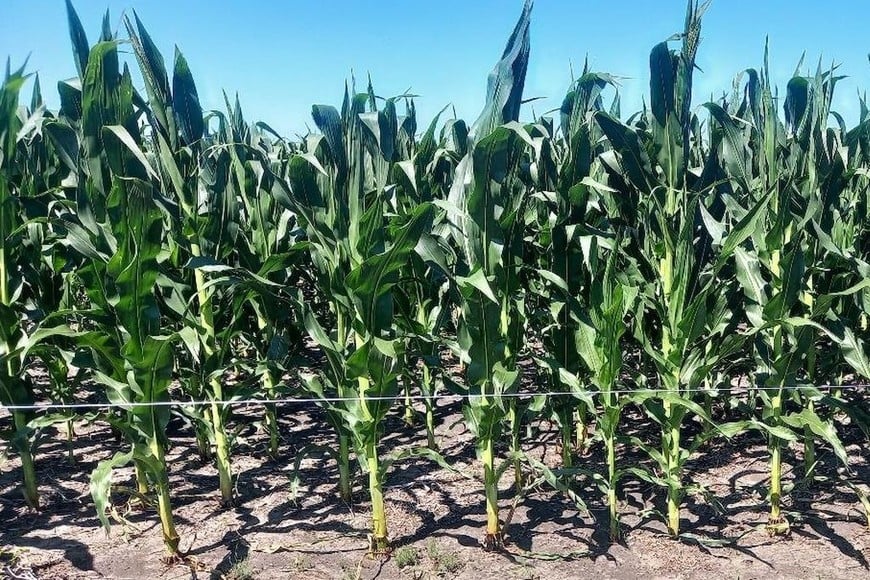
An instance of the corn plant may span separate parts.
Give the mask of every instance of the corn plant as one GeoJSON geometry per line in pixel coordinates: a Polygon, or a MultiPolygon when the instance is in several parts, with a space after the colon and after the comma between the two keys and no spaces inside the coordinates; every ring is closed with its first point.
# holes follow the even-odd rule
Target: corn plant
{"type": "MultiPolygon", "coordinates": [[[[22,288],[22,282],[17,275],[17,254],[21,250],[13,233],[21,223],[15,176],[19,132],[22,124],[18,116],[19,93],[26,79],[23,67],[13,72],[7,67],[0,93],[0,312],[2,329],[0,383],[0,402],[4,405],[32,405],[34,401],[32,389],[22,376],[22,362],[18,346],[25,333],[23,316],[16,303],[22,288]]],[[[21,461],[24,498],[29,506],[35,509],[39,508],[39,499],[36,475],[32,452],[32,433],[28,426],[29,414],[25,411],[12,411],[14,429],[11,439],[21,461]]]]}
{"type": "Polygon", "coordinates": [[[623,363],[621,338],[626,329],[623,321],[632,309],[637,290],[625,276],[620,279],[617,264],[620,239],[616,238],[603,272],[592,281],[588,314],[578,327],[576,338],[578,349],[585,363],[592,372],[592,381],[598,390],[600,410],[597,421],[605,447],[606,477],[598,485],[606,495],[609,513],[609,528],[611,541],[616,541],[620,536],[617,498],[619,481],[623,472],[617,468],[616,455],[616,446],[620,419],[623,408],[631,401],[630,397],[620,396],[620,375],[623,363]]]}
{"type": "MultiPolygon", "coordinates": [[[[437,451],[434,430],[435,394],[443,382],[440,349],[445,343],[443,338],[450,325],[450,316],[457,302],[456,289],[449,278],[456,258],[445,232],[449,227],[444,210],[434,215],[431,233],[423,233],[418,246],[418,252],[412,254],[399,276],[401,280],[396,295],[396,306],[407,337],[404,385],[406,394],[410,393],[410,385],[416,383],[423,398],[428,449],[437,451]]],[[[409,215],[421,204],[434,202],[446,198],[450,187],[453,171],[459,160],[455,152],[450,150],[442,128],[440,143],[436,135],[440,112],[432,121],[420,140],[409,139],[408,161],[403,161],[404,171],[397,173],[396,198],[398,212],[409,215]]],[[[406,400],[406,421],[410,406],[406,400]]]]}
{"type": "MultiPolygon", "coordinates": [[[[173,368],[174,337],[161,331],[161,317],[156,292],[160,256],[164,248],[164,211],[166,204],[155,187],[156,173],[143,153],[131,78],[128,68],[121,70],[116,39],[102,40],[86,53],[84,34],[79,25],[73,28],[74,47],[81,76],[80,95],[67,95],[81,102],[80,117],[74,108],[65,109],[81,153],[75,184],[76,213],[64,213],[59,220],[67,235],[62,241],[79,260],[75,276],[85,289],[89,305],[71,315],[85,326],[75,335],[78,346],[93,355],[79,363],[91,369],[95,379],[104,387],[108,400],[126,409],[122,417],[105,417],[127,436],[132,449],[99,464],[92,475],[91,489],[101,522],[108,527],[106,512],[112,470],[131,461],[136,465],[141,492],[154,487],[164,542],[169,555],[177,555],[179,539],[173,519],[165,456],[165,430],[169,417],[169,408],[158,404],[167,401],[173,368]]],[[[69,6],[71,22],[79,22],[74,10],[69,6]]]]}
{"type": "MultiPolygon", "coordinates": [[[[451,293],[451,285],[441,269],[428,264],[418,255],[413,255],[409,261],[411,275],[406,279],[410,288],[406,288],[404,296],[408,301],[407,314],[403,322],[409,339],[406,349],[405,382],[416,382],[422,395],[425,409],[425,423],[427,438],[427,446],[434,451],[438,449],[435,437],[435,399],[439,385],[443,381],[439,376],[442,371],[439,348],[442,344],[440,337],[447,323],[449,312],[449,297],[451,293]],[[414,381],[416,361],[419,357],[419,380],[414,381]]],[[[406,410],[406,422],[409,417],[406,410]]]]}
{"type": "MultiPolygon", "coordinates": [[[[201,172],[206,164],[203,152],[204,121],[195,85],[186,60],[177,49],[171,85],[163,59],[137,16],[134,24],[127,18],[126,25],[144,79],[149,100],[148,119],[153,130],[153,149],[168,191],[172,192],[180,210],[180,239],[191,260],[202,260],[205,252],[210,252],[214,261],[224,257],[225,249],[233,247],[232,232],[229,222],[235,205],[235,191],[216,191],[212,187],[206,200],[200,200],[201,172]],[[215,231],[219,235],[207,236],[215,231]]],[[[218,343],[218,328],[225,329],[225,325],[215,327],[215,288],[207,286],[207,273],[200,267],[194,271],[194,286],[198,311],[196,320],[186,316],[185,323],[195,331],[200,341],[198,383],[207,386],[206,393],[213,401],[210,408],[210,435],[215,445],[215,461],[218,469],[221,500],[225,505],[233,502],[233,489],[229,442],[225,426],[226,409],[218,404],[225,396],[221,375],[227,346],[218,343]]],[[[218,183],[228,184],[226,179],[218,183]]]]}
{"type": "MultiPolygon", "coordinates": [[[[402,326],[406,328],[408,343],[405,348],[406,358],[404,382],[417,384],[422,395],[425,409],[425,423],[428,448],[436,452],[437,446],[435,438],[435,399],[439,386],[443,382],[440,356],[441,338],[447,326],[453,300],[454,290],[446,273],[449,267],[446,257],[450,252],[436,238],[424,234],[421,238],[421,243],[427,245],[424,254],[433,258],[433,262],[427,262],[419,253],[411,255],[402,273],[402,288],[397,301],[402,313],[402,326]],[[419,365],[419,378],[414,370],[419,365]]],[[[406,395],[411,390],[406,385],[406,395]]],[[[406,410],[406,422],[409,417],[406,410]]]]}
{"type": "Polygon", "coordinates": [[[351,499],[347,443],[352,441],[363,466],[368,472],[373,524],[370,549],[378,554],[390,549],[382,487],[387,464],[379,462],[380,426],[397,393],[404,340],[393,323],[393,289],[399,281],[399,271],[406,264],[424,232],[431,228],[432,208],[428,203],[417,206],[409,216],[389,219],[385,185],[396,163],[398,124],[393,100],[388,100],[383,110],[375,110],[372,91],[346,98],[342,113],[331,107],[315,106],[312,115],[323,136],[313,138],[307,153],[291,156],[287,174],[289,190],[276,184],[277,199],[296,214],[306,232],[317,283],[329,303],[331,315],[335,317],[334,332],[327,332],[308,305],[302,304],[306,329],[328,359],[321,375],[306,377],[307,388],[324,403],[329,418],[339,435],[340,488],[343,499],[351,499]],[[327,395],[349,399],[337,402],[325,402],[327,395]],[[365,111],[367,101],[373,110],[365,111]]]}
{"type": "MultiPolygon", "coordinates": [[[[761,226],[750,237],[748,246],[737,248],[734,255],[737,275],[745,296],[745,310],[753,342],[756,369],[754,378],[762,420],[752,419],[747,426],[767,433],[770,451],[770,513],[768,529],[771,534],[785,534],[790,527],[782,512],[782,455],[785,443],[804,438],[805,472],[810,480],[815,466],[815,439],[821,439],[831,446],[840,460],[848,465],[847,454],[831,422],[822,419],[816,411],[815,402],[837,403],[814,389],[824,368],[837,366],[817,349],[820,338],[841,346],[845,361],[864,375],[868,370],[860,343],[832,306],[864,289],[851,272],[861,271],[859,262],[844,260],[846,276],[821,272],[824,263],[832,264],[825,255],[845,257],[825,232],[832,228],[835,200],[840,198],[844,184],[845,164],[835,131],[825,128],[832,92],[837,79],[832,73],[817,73],[816,78],[795,77],[789,82],[785,105],[785,127],[777,117],[766,65],[761,74],[753,72],[749,81],[754,99],[745,99],[741,112],[754,122],[741,130],[735,119],[719,106],[707,105],[723,135],[725,165],[737,192],[751,203],[762,203],[761,226]],[[789,400],[796,401],[799,411],[788,410],[789,400]]],[[[729,211],[737,217],[744,211],[732,202],[729,211]]]]}
{"type": "Polygon", "coordinates": [[[498,485],[502,469],[496,469],[494,444],[499,440],[503,420],[509,412],[510,396],[517,391],[519,377],[516,362],[524,327],[524,310],[520,279],[525,208],[529,193],[518,177],[520,162],[531,139],[524,127],[517,123],[528,61],[531,4],[527,2],[500,60],[489,77],[486,106],[470,131],[468,151],[457,166],[453,186],[445,203],[450,235],[457,250],[457,264],[453,276],[460,293],[460,315],[457,334],[460,357],[465,367],[465,384],[462,388],[469,396],[462,407],[465,420],[475,437],[478,454],[483,464],[487,522],[483,545],[486,550],[499,549],[503,543],[498,507],[498,485]]]}
{"type": "Polygon", "coordinates": [[[516,359],[523,328],[519,274],[522,245],[523,207],[527,199],[525,187],[517,180],[517,170],[528,136],[522,126],[515,124],[499,128],[476,144],[472,153],[472,182],[456,225],[461,235],[457,282],[461,295],[461,316],[458,331],[458,341],[466,371],[466,388],[470,395],[463,407],[463,414],[476,439],[477,449],[483,463],[487,518],[485,549],[497,549],[502,544],[501,528],[498,516],[498,474],[494,461],[494,445],[499,439],[502,421],[508,414],[508,396],[517,392],[518,378],[516,359]]]}
{"type": "MultiPolygon", "coordinates": [[[[69,299],[60,271],[65,265],[64,259],[50,250],[54,239],[50,220],[65,202],[57,194],[67,173],[51,145],[52,129],[56,121],[43,102],[39,80],[35,77],[30,107],[19,106],[20,91],[27,78],[22,68],[12,72],[8,62],[0,92],[0,239],[0,306],[3,310],[3,375],[0,402],[10,405],[33,405],[38,390],[53,401],[69,400],[77,383],[67,380],[67,362],[72,355],[46,339],[57,338],[57,330],[51,330],[59,311],[69,299]],[[48,369],[49,385],[46,389],[37,389],[26,370],[37,359],[48,369]]],[[[9,440],[21,459],[24,497],[30,507],[36,509],[39,504],[34,458],[41,428],[63,421],[71,435],[70,414],[38,417],[28,410],[12,410],[13,430],[9,440]]]]}
{"type": "Polygon", "coordinates": [[[755,230],[764,201],[753,207],[727,232],[714,228],[698,231],[705,196],[717,193],[718,147],[705,151],[698,146],[696,126],[690,111],[692,76],[700,31],[700,19],[708,4],[689,3],[681,52],[671,52],[666,42],[656,46],[651,53],[651,100],[643,126],[631,127],[601,112],[595,117],[613,147],[613,154],[600,157],[608,173],[610,187],[626,195],[617,205],[622,222],[638,224],[629,247],[645,279],[639,280],[641,308],[635,317],[634,334],[657,371],[656,392],[638,393],[634,400],[643,403],[649,417],[661,427],[661,449],[657,451],[635,437],[632,442],[655,458],[662,476],[654,476],[634,468],[634,474],[667,488],[667,527],[672,536],[680,534],[680,506],[685,487],[682,477],[683,464],[704,440],[697,436],[686,449],[682,437],[683,422],[690,413],[709,423],[707,412],[694,401],[694,394],[709,372],[739,352],[743,338],[735,332],[739,319],[733,315],[735,292],[726,290],[735,280],[720,277],[733,251],[755,230]],[[696,175],[688,170],[695,163],[703,163],[708,170],[696,175]]]}
{"type": "MultiPolygon", "coordinates": [[[[289,290],[303,283],[313,287],[313,277],[309,273],[307,245],[293,213],[279,204],[272,194],[274,176],[271,170],[273,166],[282,167],[285,153],[283,148],[275,147],[259,127],[252,128],[231,141],[236,144],[231,154],[234,169],[241,164],[245,167],[245,182],[238,182],[239,171],[233,171],[230,180],[237,181],[243,207],[235,251],[239,268],[231,272],[236,278],[232,292],[236,304],[242,303],[248,312],[247,318],[250,322],[244,333],[244,338],[256,352],[257,366],[247,371],[260,379],[252,394],[262,392],[269,400],[277,397],[282,386],[280,379],[287,370],[292,356],[301,346],[302,327],[289,290]]],[[[273,460],[279,457],[280,438],[277,406],[267,404],[264,418],[265,428],[269,436],[268,454],[273,460]]],[[[230,126],[238,127],[241,123],[239,118],[226,123],[221,119],[226,132],[230,126]]],[[[240,117],[240,107],[235,107],[230,118],[240,117]]]]}
{"type": "MultiPolygon", "coordinates": [[[[546,356],[537,360],[549,375],[552,390],[573,392],[571,396],[550,397],[549,405],[562,433],[562,459],[564,467],[571,467],[575,435],[577,447],[582,451],[586,445],[586,412],[595,405],[588,393],[588,374],[577,349],[576,335],[579,313],[586,307],[591,278],[598,266],[596,228],[607,229],[606,217],[593,201],[596,185],[592,177],[600,133],[591,116],[594,111],[603,109],[602,91],[613,81],[608,76],[584,71],[564,99],[561,109],[561,128],[565,138],[561,148],[548,155],[550,147],[539,147],[543,156],[537,161],[538,187],[542,193],[536,196],[544,202],[535,242],[540,265],[538,273],[542,280],[536,292],[540,297],[540,310],[544,312],[542,337],[546,356]],[[545,178],[548,166],[553,175],[549,182],[545,178]]],[[[560,144],[556,139],[550,139],[554,147],[560,144]]]]}

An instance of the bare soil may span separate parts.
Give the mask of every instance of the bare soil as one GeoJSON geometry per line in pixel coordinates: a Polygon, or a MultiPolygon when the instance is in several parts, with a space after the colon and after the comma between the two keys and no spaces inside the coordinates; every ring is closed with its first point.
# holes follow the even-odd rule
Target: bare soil
{"type": "MultiPolygon", "coordinates": [[[[123,487],[135,487],[131,469],[119,470],[114,478],[119,490],[113,496],[117,515],[125,519],[108,534],[100,527],[88,489],[89,474],[98,462],[125,448],[103,423],[77,424],[73,447],[76,464],[69,464],[64,429],[50,433],[39,450],[37,467],[42,498],[41,512],[28,511],[18,491],[18,463],[16,457],[0,458],[0,574],[12,578],[197,578],[414,579],[657,578],[817,578],[870,579],[870,530],[854,494],[832,482],[838,468],[831,452],[820,447],[821,477],[809,488],[796,487],[786,501],[792,531],[788,537],[771,537],[763,530],[766,519],[767,450],[761,437],[749,435],[704,446],[689,462],[687,477],[707,490],[687,497],[683,514],[686,537],[680,540],[668,538],[658,514],[664,494],[650,485],[626,476],[622,496],[624,542],[611,544],[607,536],[607,519],[599,492],[586,477],[578,476],[574,486],[590,509],[584,512],[563,495],[543,486],[521,497],[507,531],[507,546],[503,553],[485,553],[480,546],[485,521],[482,484],[420,457],[395,463],[389,475],[386,497],[391,539],[396,550],[390,558],[367,557],[369,517],[364,476],[357,471],[353,506],[338,501],[336,464],[330,457],[313,454],[303,460],[294,485],[294,458],[307,445],[331,443],[335,436],[315,410],[287,406],[280,409],[284,456],[275,462],[266,456],[267,437],[255,422],[261,410],[253,407],[238,413],[232,423],[238,431],[233,458],[238,497],[236,507],[220,508],[216,470],[198,457],[191,431],[175,423],[169,433],[172,447],[168,457],[177,524],[188,559],[183,563],[165,563],[156,512],[129,508],[123,487]]],[[[439,406],[437,435],[444,457],[460,472],[480,473],[472,438],[462,423],[459,402],[439,406]]],[[[533,424],[525,451],[555,468],[559,463],[558,430],[545,421],[533,424]]],[[[385,428],[384,455],[425,442],[423,427],[404,425],[399,407],[385,428]]],[[[852,467],[859,481],[870,481],[868,450],[859,433],[848,433],[852,467]]],[[[799,481],[803,469],[799,446],[795,446],[785,455],[787,481],[799,481]]],[[[603,464],[599,446],[593,446],[589,453],[576,459],[576,465],[599,471],[603,464]]],[[[502,490],[504,516],[513,503],[513,471],[506,470],[502,490]]],[[[622,448],[619,454],[624,465],[642,464],[645,459],[622,448]]],[[[635,410],[625,416],[625,426],[648,424],[635,410]]]]}

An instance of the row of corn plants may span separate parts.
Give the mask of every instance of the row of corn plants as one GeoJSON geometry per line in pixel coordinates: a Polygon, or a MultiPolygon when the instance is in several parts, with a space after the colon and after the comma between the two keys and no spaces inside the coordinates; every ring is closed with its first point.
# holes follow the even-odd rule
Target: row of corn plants
{"type": "Polygon", "coordinates": [[[115,470],[131,464],[135,478],[134,501],[156,507],[168,555],[180,556],[170,489],[167,427],[175,414],[189,425],[203,460],[214,462],[221,505],[236,502],[235,429],[251,417],[234,416],[233,400],[261,400],[260,424],[272,460],[298,465],[307,454],[326,454],[338,465],[338,498],[352,503],[359,470],[371,505],[371,552],[390,551],[385,492],[394,462],[421,456],[452,469],[436,437],[439,392],[461,396],[461,411],[477,451],[486,522],[483,547],[501,549],[506,523],[499,494],[507,472],[512,473],[516,499],[545,484],[585,508],[588,500],[605,504],[612,540],[620,538],[621,482],[630,477],[662,488],[659,515],[672,536],[681,537],[685,495],[703,492],[685,468],[708,442],[758,432],[769,447],[768,532],[786,534],[788,485],[812,486],[826,454],[842,466],[840,479],[870,512],[865,484],[855,478],[847,437],[870,435],[867,389],[856,386],[870,377],[865,345],[870,333],[870,111],[862,98],[858,122],[851,128],[831,107],[838,76],[835,68],[792,76],[780,100],[767,64],[741,73],[724,97],[695,107],[693,88],[702,22],[708,3],[689,2],[683,31],[650,51],[650,91],[642,110],[624,117],[615,77],[584,67],[557,110],[527,121],[519,120],[530,51],[531,3],[527,3],[488,81],[486,103],[474,124],[440,114],[422,129],[411,94],[382,99],[372,87],[346,86],[342,106],[314,105],[312,131],[295,142],[284,139],[264,123],[246,122],[238,97],[219,112],[203,110],[189,62],[177,48],[170,69],[139,17],[124,18],[124,36],[111,29],[108,13],[93,46],[70,1],[67,10],[76,78],[57,83],[60,109],[47,109],[37,77],[29,105],[21,101],[27,73],[7,67],[0,92],[0,402],[12,411],[0,424],[12,454],[19,458],[24,499],[39,510],[38,444],[61,423],[72,443],[76,421],[108,423],[125,444],[90,475],[94,505],[108,528],[115,470]],[[280,398],[306,397],[335,434],[333,446],[284,440],[280,398]],[[386,418],[394,412],[413,424],[422,413],[426,441],[399,453],[382,449],[386,418]],[[561,444],[560,461],[543,462],[531,452],[535,431],[555,424],[561,444]],[[71,404],[85,397],[107,404],[95,412],[35,412],[33,404],[71,404]],[[783,459],[796,451],[804,462],[801,479],[784,483],[783,459]],[[628,412],[646,417],[652,429],[623,429],[628,412]],[[649,458],[627,466],[619,459],[629,449],[649,458]],[[303,366],[299,354],[314,351],[321,361],[303,366]],[[585,498],[577,491],[591,484],[602,497],[585,498]],[[601,466],[589,458],[598,447],[604,459],[601,466]]]}

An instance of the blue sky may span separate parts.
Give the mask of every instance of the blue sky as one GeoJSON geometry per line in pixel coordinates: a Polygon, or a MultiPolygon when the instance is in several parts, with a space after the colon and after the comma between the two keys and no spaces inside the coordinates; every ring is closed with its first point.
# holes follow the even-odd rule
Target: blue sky
{"type": "MultiPolygon", "coordinates": [[[[168,61],[176,43],[188,58],[205,108],[222,107],[221,91],[238,92],[248,119],[265,121],[286,135],[305,130],[313,103],[340,104],[344,81],[353,70],[359,80],[371,74],[378,95],[391,96],[410,88],[415,94],[422,125],[446,104],[453,104],[459,116],[473,120],[482,106],[488,73],[498,58],[522,6],[521,0],[437,0],[320,1],[78,0],[76,5],[91,42],[97,38],[104,10],[110,8],[112,25],[121,29],[121,15],[135,8],[168,61]]],[[[705,17],[695,86],[696,102],[730,88],[733,75],[746,67],[760,67],[765,36],[769,34],[773,79],[783,88],[804,51],[807,56],[803,70],[814,69],[821,56],[826,66],[834,60],[849,77],[838,86],[837,109],[849,120],[854,120],[858,109],[856,91],[870,85],[866,27],[870,19],[870,3],[865,0],[831,0],[823,5],[817,0],[715,0],[705,17]]],[[[637,109],[648,89],[648,53],[654,44],[681,30],[685,11],[684,0],[537,0],[532,16],[531,59],[525,95],[547,97],[533,105],[538,113],[558,106],[570,82],[570,66],[579,71],[587,54],[592,68],[622,77],[623,113],[637,109]]],[[[75,76],[63,0],[0,0],[0,55],[19,65],[30,54],[29,71],[39,73],[49,105],[56,105],[55,81],[75,76]]]]}

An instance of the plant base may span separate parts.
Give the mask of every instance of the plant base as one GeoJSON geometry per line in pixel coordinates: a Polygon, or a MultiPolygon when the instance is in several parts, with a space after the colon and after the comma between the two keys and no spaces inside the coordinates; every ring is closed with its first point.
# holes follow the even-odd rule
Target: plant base
{"type": "Polygon", "coordinates": [[[373,534],[368,534],[369,548],[369,554],[373,556],[388,556],[392,551],[392,549],[389,540],[386,536],[381,537],[377,537],[373,534]]]}
{"type": "Polygon", "coordinates": [[[500,533],[498,534],[486,533],[482,542],[483,547],[485,551],[490,552],[501,551],[504,546],[502,535],[500,533]]]}
{"type": "Polygon", "coordinates": [[[775,519],[771,518],[766,525],[765,529],[770,536],[788,536],[790,533],[790,525],[787,519],[781,516],[775,519]]]}

